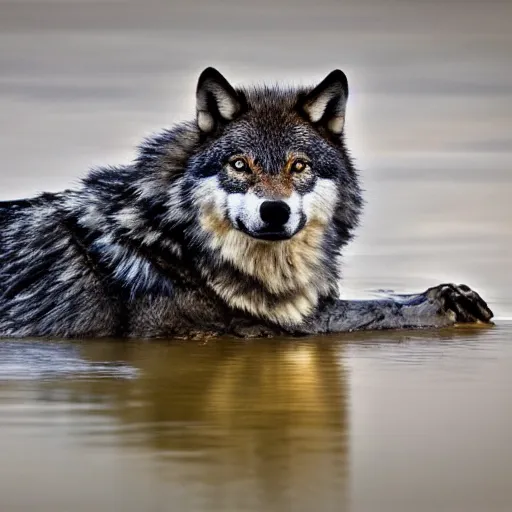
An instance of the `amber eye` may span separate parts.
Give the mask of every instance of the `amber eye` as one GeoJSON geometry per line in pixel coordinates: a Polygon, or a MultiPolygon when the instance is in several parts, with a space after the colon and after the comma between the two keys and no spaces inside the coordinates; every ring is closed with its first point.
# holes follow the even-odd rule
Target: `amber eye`
{"type": "Polygon", "coordinates": [[[230,163],[231,167],[235,170],[239,172],[250,172],[250,169],[245,159],[240,157],[233,159],[230,163]]]}
{"type": "Polygon", "coordinates": [[[291,168],[291,172],[296,173],[301,173],[308,169],[309,165],[306,161],[300,159],[296,159],[292,164],[291,168]]]}

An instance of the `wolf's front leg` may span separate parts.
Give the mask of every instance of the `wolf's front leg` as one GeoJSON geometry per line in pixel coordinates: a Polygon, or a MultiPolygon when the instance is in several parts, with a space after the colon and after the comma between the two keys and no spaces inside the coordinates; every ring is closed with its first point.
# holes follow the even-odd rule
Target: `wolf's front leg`
{"type": "Polygon", "coordinates": [[[303,333],[321,333],[379,329],[424,328],[432,328],[448,326],[457,323],[470,323],[479,322],[490,323],[493,314],[484,301],[478,294],[465,285],[444,284],[429,289],[424,293],[412,295],[403,295],[388,299],[376,300],[358,300],[352,301],[336,300],[324,305],[305,323],[303,333]]]}

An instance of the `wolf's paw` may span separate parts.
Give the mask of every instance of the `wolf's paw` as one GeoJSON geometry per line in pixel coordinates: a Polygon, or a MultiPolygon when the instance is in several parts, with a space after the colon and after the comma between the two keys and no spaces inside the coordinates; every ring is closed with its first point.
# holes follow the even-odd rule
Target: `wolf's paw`
{"type": "Polygon", "coordinates": [[[490,323],[493,313],[482,298],[473,290],[465,285],[444,284],[428,289],[425,293],[430,302],[436,304],[439,308],[438,313],[444,316],[448,316],[454,323],[473,323],[477,322],[490,323]]]}

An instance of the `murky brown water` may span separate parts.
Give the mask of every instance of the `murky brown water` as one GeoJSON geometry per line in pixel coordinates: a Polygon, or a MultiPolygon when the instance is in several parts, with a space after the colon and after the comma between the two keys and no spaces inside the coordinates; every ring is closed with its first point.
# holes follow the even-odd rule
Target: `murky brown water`
{"type": "Polygon", "coordinates": [[[427,510],[506,511],[512,503],[512,416],[510,408],[512,385],[512,323],[502,323],[493,329],[453,329],[438,333],[348,335],[302,340],[212,341],[204,344],[180,342],[61,342],[5,341],[0,343],[0,502],[2,511],[185,510],[223,511],[342,510],[365,511],[427,510]]]}
{"type": "Polygon", "coordinates": [[[315,82],[337,66],[346,70],[352,88],[347,121],[348,142],[361,170],[368,201],[360,233],[345,257],[344,295],[364,296],[376,289],[418,291],[443,281],[467,282],[483,294],[497,314],[497,325],[490,329],[454,329],[442,332],[359,334],[300,340],[213,341],[206,343],[0,340],[0,512],[204,511],[499,512],[512,511],[512,227],[512,64],[512,3],[496,0],[486,2],[328,1],[223,2],[136,0],[0,0],[0,199],[20,198],[39,191],[69,188],[91,165],[123,163],[133,157],[133,146],[151,131],[191,116],[196,78],[203,67],[214,64],[234,82],[264,81],[315,82]]]}

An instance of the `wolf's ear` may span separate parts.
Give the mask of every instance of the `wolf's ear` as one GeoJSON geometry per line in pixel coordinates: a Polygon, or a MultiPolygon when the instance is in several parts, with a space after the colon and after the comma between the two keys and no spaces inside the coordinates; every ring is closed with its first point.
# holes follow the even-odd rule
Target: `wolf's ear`
{"type": "Polygon", "coordinates": [[[241,94],[237,93],[225,78],[214,68],[208,66],[201,74],[198,81],[196,95],[196,103],[197,123],[200,130],[205,133],[213,132],[218,126],[226,123],[232,120],[242,113],[245,103],[245,99],[241,94]]]}
{"type": "Polygon", "coordinates": [[[337,69],[329,74],[324,80],[303,98],[299,102],[299,109],[312,124],[324,127],[329,132],[335,135],[341,135],[344,125],[346,104],[348,97],[348,82],[345,74],[341,70],[337,69]]]}

